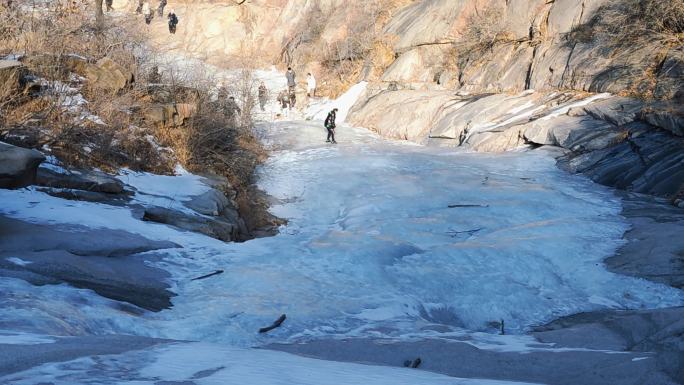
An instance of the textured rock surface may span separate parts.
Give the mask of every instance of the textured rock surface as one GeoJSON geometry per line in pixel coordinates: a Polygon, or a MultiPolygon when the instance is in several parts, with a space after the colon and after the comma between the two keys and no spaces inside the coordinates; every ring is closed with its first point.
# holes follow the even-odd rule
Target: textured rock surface
{"type": "Polygon", "coordinates": [[[35,182],[38,165],[45,159],[41,153],[35,150],[27,149],[0,142],[0,188],[17,188],[30,185],[35,182]]]}
{"type": "Polygon", "coordinates": [[[124,184],[119,180],[114,177],[99,171],[73,170],[68,173],[59,173],[49,169],[42,167],[38,169],[36,183],[41,186],[59,188],[73,189],[112,194],[119,194],[124,192],[124,184]]]}
{"type": "Polygon", "coordinates": [[[0,275],[23,279],[35,285],[68,283],[76,287],[90,289],[105,297],[130,303],[149,310],[158,311],[171,306],[170,298],[173,294],[168,289],[167,280],[170,276],[163,270],[147,266],[144,261],[156,258],[148,253],[140,255],[140,253],[155,250],[178,247],[171,242],[149,240],[141,236],[122,231],[110,230],[95,230],[77,226],[64,226],[38,225],[8,218],[0,217],[0,230],[3,235],[0,240],[0,275]],[[11,258],[18,258],[25,261],[20,264],[13,262],[11,258]]]}
{"type": "Polygon", "coordinates": [[[134,78],[133,74],[109,58],[106,57],[101,59],[96,64],[86,64],[84,68],[84,75],[93,86],[100,89],[116,92],[122,89],[133,82],[134,78]]]}
{"type": "Polygon", "coordinates": [[[161,207],[145,207],[143,219],[146,220],[171,225],[189,231],[201,233],[211,237],[226,241],[231,241],[239,239],[239,233],[240,229],[238,224],[220,217],[216,218],[209,218],[197,215],[188,214],[182,212],[161,207]]]}
{"type": "Polygon", "coordinates": [[[631,228],[625,235],[626,243],[615,256],[608,258],[605,262],[609,270],[622,274],[640,277],[684,289],[684,247],[676,241],[684,234],[684,210],[661,200],[636,194],[623,194],[623,214],[631,224],[631,228]]]}
{"type": "Polygon", "coordinates": [[[570,347],[565,351],[553,351],[545,350],[549,345],[538,345],[542,349],[522,352],[480,348],[467,342],[457,341],[429,340],[406,342],[360,339],[336,340],[322,340],[290,345],[273,344],[269,348],[317,358],[340,361],[370,363],[399,367],[405,360],[422,357],[421,369],[442,373],[457,377],[478,378],[564,385],[604,385],[609,382],[627,385],[655,384],[662,385],[674,385],[684,381],[684,374],[681,370],[684,359],[681,355],[684,307],[643,311],[610,311],[580,314],[563,318],[540,328],[531,335],[541,342],[550,343],[559,348],[570,347]]]}

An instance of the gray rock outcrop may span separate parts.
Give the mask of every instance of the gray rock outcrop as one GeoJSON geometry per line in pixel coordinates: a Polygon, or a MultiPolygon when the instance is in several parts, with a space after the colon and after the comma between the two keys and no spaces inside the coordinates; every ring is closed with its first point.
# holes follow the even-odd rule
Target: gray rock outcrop
{"type": "Polygon", "coordinates": [[[117,230],[91,229],[80,226],[58,226],[33,224],[0,216],[0,229],[5,236],[0,237],[0,276],[19,278],[35,285],[67,283],[75,287],[90,289],[107,298],[130,303],[151,311],[157,311],[170,307],[172,294],[166,281],[170,276],[163,270],[148,266],[144,261],[158,258],[151,251],[179,247],[175,244],[167,241],[153,241],[138,235],[117,230]],[[17,258],[22,262],[17,264],[17,258]]]}
{"type": "Polygon", "coordinates": [[[0,142],[0,188],[16,188],[28,186],[35,182],[37,169],[39,165],[45,158],[41,153],[36,150],[23,148],[0,142]]]}
{"type": "Polygon", "coordinates": [[[113,176],[94,170],[72,170],[62,173],[46,168],[38,168],[36,183],[41,186],[56,188],[72,189],[110,194],[120,194],[124,192],[124,184],[113,176]]]}

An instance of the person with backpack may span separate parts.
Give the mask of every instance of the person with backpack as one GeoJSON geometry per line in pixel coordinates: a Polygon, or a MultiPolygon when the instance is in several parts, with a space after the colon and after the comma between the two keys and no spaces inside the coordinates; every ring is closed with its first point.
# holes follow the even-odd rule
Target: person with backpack
{"type": "Polygon", "coordinates": [[[334,131],[336,127],[336,122],[335,124],[337,108],[333,108],[329,113],[326,118],[324,124],[325,128],[327,129],[328,133],[326,141],[327,142],[335,144],[337,143],[334,136],[335,132],[334,131]]]}
{"type": "Polygon", "coordinates": [[[167,15],[168,21],[169,32],[172,34],[175,34],[177,25],[179,21],[178,18],[175,13],[174,10],[170,10],[169,14],[167,15]]]}

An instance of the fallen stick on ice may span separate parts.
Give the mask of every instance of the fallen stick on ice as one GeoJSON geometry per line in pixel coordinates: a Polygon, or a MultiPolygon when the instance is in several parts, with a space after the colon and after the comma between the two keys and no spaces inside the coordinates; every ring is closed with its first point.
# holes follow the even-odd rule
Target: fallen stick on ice
{"type": "Polygon", "coordinates": [[[451,204],[453,205],[448,205],[448,208],[459,208],[476,207],[480,207],[484,208],[489,207],[489,205],[471,204],[451,204]]]}
{"type": "Polygon", "coordinates": [[[283,323],[286,318],[286,314],[282,314],[272,325],[259,329],[259,333],[265,333],[270,331],[278,327],[283,323]]]}
{"type": "Polygon", "coordinates": [[[216,271],[202,276],[191,279],[192,280],[199,280],[203,279],[216,275],[222,274],[225,271],[221,270],[216,270],[216,271]]]}

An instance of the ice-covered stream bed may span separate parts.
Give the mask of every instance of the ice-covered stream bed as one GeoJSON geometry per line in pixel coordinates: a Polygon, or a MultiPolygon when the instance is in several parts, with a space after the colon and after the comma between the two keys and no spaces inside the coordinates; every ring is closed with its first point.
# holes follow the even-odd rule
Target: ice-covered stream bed
{"type": "Polygon", "coordinates": [[[571,176],[557,169],[552,158],[543,153],[469,154],[384,140],[361,128],[343,127],[338,130],[339,145],[326,144],[320,122],[281,122],[263,126],[265,140],[276,149],[259,174],[259,185],[276,199],[271,211],[290,222],[274,237],[230,244],[133,218],[129,209],[93,203],[66,201],[32,190],[0,191],[3,215],[38,222],[69,223],[135,232],[152,239],[171,240],[184,248],[167,250],[158,265],[172,273],[175,296],[172,309],[140,316],[121,311],[114,302],[68,286],[32,286],[18,279],[0,278],[0,317],[5,325],[22,325],[23,331],[58,335],[119,333],[247,346],[312,338],[349,336],[407,338],[450,336],[469,330],[497,332],[493,323],[503,319],[508,333],[522,333],[527,328],[567,314],[603,308],[637,308],[681,305],[682,292],[663,285],[607,272],[601,262],[619,247],[627,226],[620,214],[621,204],[611,191],[579,176],[571,176]],[[289,317],[283,326],[264,336],[255,332],[284,313],[289,317]],[[190,281],[193,276],[220,269],[225,273],[204,280],[190,281]]]}

